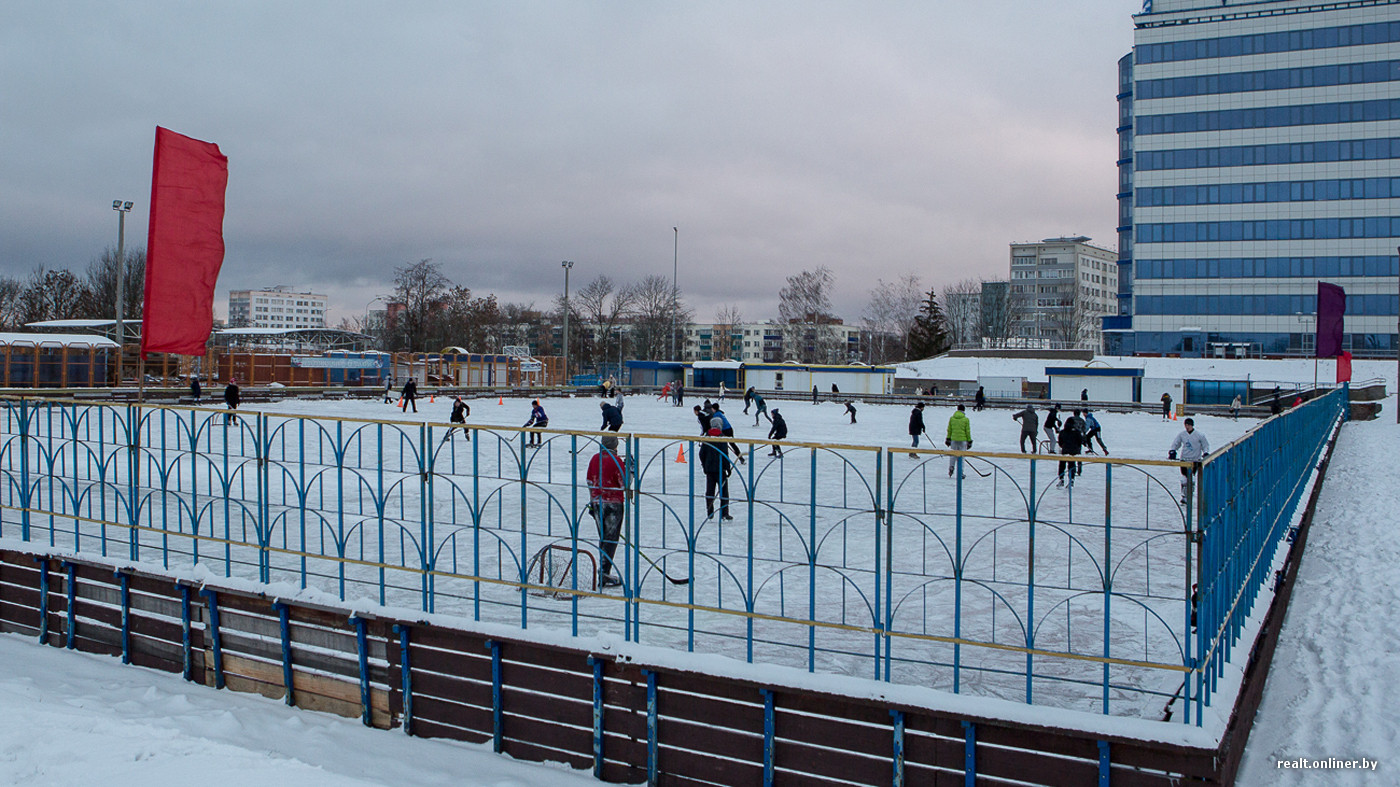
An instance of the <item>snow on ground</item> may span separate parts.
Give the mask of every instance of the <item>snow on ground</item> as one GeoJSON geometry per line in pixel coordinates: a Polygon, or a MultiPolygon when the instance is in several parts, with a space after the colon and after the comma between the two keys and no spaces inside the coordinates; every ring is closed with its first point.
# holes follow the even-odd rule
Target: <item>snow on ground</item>
{"type": "Polygon", "coordinates": [[[1240,785],[1371,785],[1400,783],[1400,759],[1396,755],[1400,732],[1400,631],[1393,620],[1400,603],[1400,546],[1395,527],[1400,518],[1400,487],[1394,483],[1394,451],[1400,436],[1393,414],[1398,399],[1391,395],[1379,420],[1345,425],[1327,473],[1266,687],[1240,772],[1240,785]],[[1343,760],[1363,758],[1380,761],[1377,771],[1292,769],[1277,766],[1282,761],[1334,758],[1343,760]]]}
{"type": "Polygon", "coordinates": [[[333,787],[403,784],[479,787],[547,787],[597,784],[590,772],[577,772],[560,765],[528,764],[491,752],[489,746],[427,740],[362,726],[358,720],[290,708],[274,700],[186,683],[178,676],[122,665],[118,659],[42,646],[27,636],[0,634],[0,767],[0,783],[44,785],[102,784],[111,787],[166,785],[239,786],[252,784],[333,787]]]}

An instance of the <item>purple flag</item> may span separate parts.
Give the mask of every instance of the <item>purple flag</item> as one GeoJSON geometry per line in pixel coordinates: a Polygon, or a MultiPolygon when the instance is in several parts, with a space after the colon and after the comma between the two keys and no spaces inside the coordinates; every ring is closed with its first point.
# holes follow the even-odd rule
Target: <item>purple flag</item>
{"type": "Polygon", "coordinates": [[[1344,289],[1340,286],[1319,281],[1317,299],[1316,342],[1316,358],[1338,357],[1342,352],[1346,299],[1344,289]]]}

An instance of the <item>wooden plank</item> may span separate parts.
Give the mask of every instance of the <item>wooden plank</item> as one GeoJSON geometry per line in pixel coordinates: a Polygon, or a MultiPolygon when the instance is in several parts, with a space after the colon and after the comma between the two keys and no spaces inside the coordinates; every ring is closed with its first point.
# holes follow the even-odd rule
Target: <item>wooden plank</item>
{"type": "Polygon", "coordinates": [[[963,768],[965,744],[963,740],[920,733],[911,733],[908,727],[906,718],[905,753],[906,764],[917,764],[950,768],[960,772],[963,768]]]}
{"type": "Polygon", "coordinates": [[[602,770],[602,780],[606,782],[630,784],[641,784],[647,780],[647,772],[644,765],[633,765],[628,763],[605,760],[602,770]]]}
{"type": "Polygon", "coordinates": [[[491,705],[491,684],[487,681],[477,681],[436,673],[420,673],[415,662],[412,671],[412,679],[415,704],[420,697],[434,697],[464,703],[485,706],[491,705]]]}
{"type": "Polygon", "coordinates": [[[81,567],[77,575],[77,580],[75,584],[75,594],[80,607],[86,602],[117,608],[121,606],[121,595],[114,576],[111,583],[98,579],[94,570],[87,567],[81,567]]]}
{"type": "Polygon", "coordinates": [[[289,622],[289,633],[292,644],[350,653],[358,653],[358,644],[354,631],[334,630],[309,625],[302,622],[289,622]]]}
{"type": "Polygon", "coordinates": [[[792,772],[865,784],[887,784],[892,770],[893,742],[885,749],[883,756],[864,756],[855,752],[808,745],[791,740],[777,739],[774,746],[774,760],[775,766],[792,772]],[[880,778],[870,782],[870,775],[879,772],[880,778]]]}
{"type": "Polygon", "coordinates": [[[507,716],[516,716],[546,720],[562,724],[591,729],[593,723],[591,699],[586,701],[564,699],[548,695],[539,694],[506,685],[502,690],[502,706],[507,716]]]}
{"type": "Polygon", "coordinates": [[[893,751],[893,720],[886,714],[886,723],[882,728],[848,721],[841,718],[792,713],[784,706],[776,706],[774,714],[775,735],[781,741],[842,749],[852,753],[887,757],[893,751]]]}
{"type": "Polygon", "coordinates": [[[503,747],[506,754],[520,760],[534,762],[563,762],[576,769],[592,769],[591,743],[587,754],[566,750],[557,750],[533,741],[508,739],[503,742],[503,747]]]}
{"type": "Polygon", "coordinates": [[[505,739],[534,743],[560,751],[569,751],[581,755],[588,755],[591,764],[592,738],[591,724],[589,728],[568,727],[543,720],[506,714],[503,720],[503,734],[505,739]]]}
{"type": "Polygon", "coordinates": [[[563,672],[556,669],[546,669],[519,663],[502,663],[501,678],[503,685],[525,687],[537,692],[577,700],[586,700],[591,703],[593,696],[593,680],[591,672],[563,672]]]}
{"type": "Polygon", "coordinates": [[[461,741],[478,744],[492,740],[491,732],[483,732],[475,730],[463,729],[444,724],[440,724],[429,718],[420,717],[417,712],[417,706],[415,702],[415,716],[413,726],[413,732],[415,736],[427,738],[438,738],[461,741]]]}
{"type": "Polygon", "coordinates": [[[1110,764],[1110,783],[1116,787],[1184,787],[1214,785],[1218,785],[1222,783],[1213,779],[1209,781],[1193,777],[1185,777],[1145,771],[1110,764]]]}
{"type": "Polygon", "coordinates": [[[276,616],[252,614],[246,612],[224,609],[220,594],[220,629],[222,634],[238,633],[252,635],[279,642],[281,637],[280,628],[280,622],[276,616]]]}
{"type": "Polygon", "coordinates": [[[173,660],[165,658],[158,654],[141,651],[134,651],[131,655],[131,663],[136,666],[152,669],[174,674],[181,674],[183,670],[183,660],[173,660]]]}
{"type": "Polygon", "coordinates": [[[164,659],[179,662],[183,662],[183,648],[181,643],[147,637],[134,633],[130,639],[131,650],[133,657],[137,654],[154,655],[164,659]]]}
{"type": "Polygon", "coordinates": [[[1099,754],[1097,740],[1086,733],[1076,734],[1060,730],[1024,727],[1010,724],[1005,725],[981,723],[977,727],[977,744],[1031,750],[1084,760],[1097,762],[1099,754]]]}
{"type": "Polygon", "coordinates": [[[660,746],[657,759],[658,770],[665,775],[665,783],[670,783],[676,779],[686,779],[702,783],[724,785],[761,784],[763,775],[762,758],[748,762],[701,752],[660,746]]]}
{"type": "Polygon", "coordinates": [[[1025,781],[1043,780],[1052,772],[1057,783],[1071,785],[1096,783],[1098,775],[1097,754],[1094,761],[1061,757],[1032,750],[985,745],[980,739],[985,727],[978,726],[979,739],[976,746],[977,774],[979,778],[983,777],[1025,781]]]}
{"type": "MultiPolygon", "coordinates": [[[[31,626],[7,619],[0,613],[0,633],[15,633],[36,638],[38,634],[37,621],[37,614],[36,617],[36,625],[31,626]]],[[[51,638],[55,635],[51,634],[51,638]]]]}
{"type": "Polygon", "coordinates": [[[635,710],[625,709],[609,705],[604,705],[604,725],[605,735],[615,735],[625,738],[637,739],[645,741],[647,737],[647,722],[645,707],[635,710]]]}
{"type": "Polygon", "coordinates": [[[415,730],[418,722],[430,722],[470,731],[489,737],[493,728],[492,712],[489,707],[471,706],[430,697],[415,697],[414,703],[415,730]]]}
{"type": "Polygon", "coordinates": [[[1135,741],[1124,741],[1110,739],[1111,761],[1115,764],[1133,768],[1177,774],[1207,781],[1218,781],[1218,774],[1216,768],[1214,751],[1135,741]]]}
{"type": "Polygon", "coordinates": [[[586,672],[591,674],[591,668],[588,664],[589,651],[579,649],[573,649],[512,640],[497,640],[502,642],[501,652],[503,663],[518,664],[525,664],[577,673],[586,672]]]}
{"type": "MultiPolygon", "coordinates": [[[[38,588],[34,588],[14,585],[2,585],[0,589],[0,601],[30,608],[37,609],[40,603],[41,594],[38,588]]],[[[50,592],[51,600],[54,594],[50,592]]]]}
{"type": "Polygon", "coordinates": [[[789,711],[834,717],[855,722],[861,722],[874,726],[889,726],[891,722],[888,706],[876,706],[833,695],[810,692],[798,692],[785,689],[781,689],[776,692],[775,705],[789,711]]]}
{"type": "Polygon", "coordinates": [[[181,603],[178,597],[173,598],[158,596],[142,593],[132,592],[129,598],[130,608],[134,611],[139,612],[148,617],[159,617],[178,621],[181,617],[181,603]]]}
{"type": "Polygon", "coordinates": [[[955,771],[947,768],[934,768],[911,762],[906,757],[905,766],[906,784],[919,785],[929,787],[964,787],[966,780],[960,763],[955,771]]]}
{"type": "Polygon", "coordinates": [[[32,606],[15,604],[5,600],[0,600],[0,621],[26,631],[37,633],[40,621],[38,609],[32,606]]]}
{"type": "Polygon", "coordinates": [[[130,629],[133,634],[174,643],[181,643],[183,639],[183,630],[180,622],[137,615],[133,614],[129,617],[130,629]]]}
{"type": "Polygon", "coordinates": [[[679,693],[667,686],[658,691],[658,712],[662,717],[743,731],[753,731],[762,732],[764,720],[763,704],[737,702],[732,699],[693,694],[679,693]]]}
{"type": "Polygon", "coordinates": [[[74,640],[74,646],[77,650],[88,653],[97,653],[112,656],[119,656],[121,652],[120,642],[101,639],[85,635],[80,627],[78,634],[74,640]]]}
{"type": "Polygon", "coordinates": [[[240,631],[234,630],[221,626],[220,636],[221,650],[225,656],[250,656],[281,663],[282,658],[280,644],[253,637],[244,636],[240,631]]]}
{"type": "Polygon", "coordinates": [[[485,644],[489,637],[481,634],[443,627],[414,624],[412,639],[414,648],[422,647],[471,655],[490,652],[485,644]]]}
{"type": "Polygon", "coordinates": [[[488,682],[491,680],[491,662],[488,651],[477,654],[460,653],[420,647],[415,640],[411,645],[412,650],[411,663],[415,676],[421,673],[434,673],[443,675],[488,682]]]}
{"type": "Polygon", "coordinates": [[[658,741],[661,746],[678,747],[722,757],[733,757],[761,763],[763,758],[763,730],[761,722],[756,731],[741,731],[664,717],[658,718],[658,741]]]}

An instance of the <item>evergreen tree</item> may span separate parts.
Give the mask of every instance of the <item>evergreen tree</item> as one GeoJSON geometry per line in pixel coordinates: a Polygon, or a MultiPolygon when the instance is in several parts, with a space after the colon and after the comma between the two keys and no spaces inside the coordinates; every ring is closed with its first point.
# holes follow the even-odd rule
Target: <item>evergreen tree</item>
{"type": "Polygon", "coordinates": [[[936,289],[930,289],[921,305],[909,334],[910,359],[921,359],[931,357],[946,352],[949,348],[945,317],[936,297],[936,289]]]}

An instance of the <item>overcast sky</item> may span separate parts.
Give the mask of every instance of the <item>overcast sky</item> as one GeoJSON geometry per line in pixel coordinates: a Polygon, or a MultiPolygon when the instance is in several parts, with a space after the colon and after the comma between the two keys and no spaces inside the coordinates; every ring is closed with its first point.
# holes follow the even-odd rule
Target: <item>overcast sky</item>
{"type": "Polygon", "coordinates": [[[837,313],[856,323],[876,281],[916,273],[927,288],[966,278],[1006,278],[1009,242],[1082,234],[1115,248],[1116,61],[1130,49],[1136,0],[933,2],[406,2],[44,2],[6,4],[0,49],[0,275],[26,277],[38,266],[80,271],[117,239],[112,199],[131,199],[127,245],[145,247],[154,128],[158,125],[219,145],[229,162],[224,260],[215,313],[226,317],[228,290],[280,285],[330,294],[332,326],[392,289],[394,267],[432,257],[455,284],[546,308],[564,286],[560,260],[574,260],[571,289],[603,273],[622,283],[671,273],[678,255],[681,293],[702,321],[732,303],[751,321],[772,318],[785,277],[825,264],[835,273],[837,313]]]}

